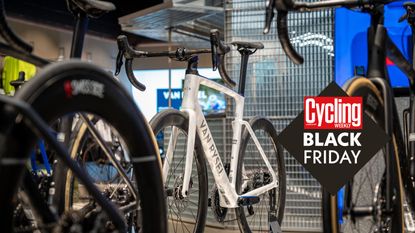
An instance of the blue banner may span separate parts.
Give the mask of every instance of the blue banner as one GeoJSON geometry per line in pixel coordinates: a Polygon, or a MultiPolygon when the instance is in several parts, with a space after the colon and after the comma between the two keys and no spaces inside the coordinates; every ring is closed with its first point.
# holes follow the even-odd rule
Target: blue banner
{"type": "MultiPolygon", "coordinates": [[[[159,112],[165,109],[169,108],[169,89],[157,89],[157,112],[159,112]]],[[[174,88],[172,89],[171,90],[171,108],[177,109],[179,110],[181,105],[182,99],[182,89],[180,88],[174,88]]]]}

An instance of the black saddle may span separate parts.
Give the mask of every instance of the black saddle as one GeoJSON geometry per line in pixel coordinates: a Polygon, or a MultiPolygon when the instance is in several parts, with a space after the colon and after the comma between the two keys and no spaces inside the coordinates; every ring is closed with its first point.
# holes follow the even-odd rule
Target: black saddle
{"type": "Polygon", "coordinates": [[[264,45],[260,42],[251,42],[237,41],[233,41],[235,42],[231,42],[231,44],[237,46],[238,48],[239,50],[239,48],[250,49],[263,49],[264,47],[264,45]]]}

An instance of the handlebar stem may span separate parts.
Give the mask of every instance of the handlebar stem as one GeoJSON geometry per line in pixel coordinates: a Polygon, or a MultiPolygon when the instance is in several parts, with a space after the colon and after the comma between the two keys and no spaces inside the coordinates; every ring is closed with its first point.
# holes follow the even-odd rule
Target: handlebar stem
{"type": "Polygon", "coordinates": [[[186,74],[192,74],[196,75],[200,74],[198,72],[198,56],[193,56],[189,59],[188,60],[188,65],[186,70],[186,74]]]}

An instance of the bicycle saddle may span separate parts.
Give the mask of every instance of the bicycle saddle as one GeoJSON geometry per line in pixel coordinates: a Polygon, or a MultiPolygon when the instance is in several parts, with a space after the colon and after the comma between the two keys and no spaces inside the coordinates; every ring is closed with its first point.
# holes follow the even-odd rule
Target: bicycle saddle
{"type": "Polygon", "coordinates": [[[81,11],[86,13],[88,16],[96,18],[110,11],[112,11],[116,9],[115,5],[113,3],[105,1],[99,0],[67,0],[67,4],[70,11],[73,13],[81,11]]]}
{"type": "Polygon", "coordinates": [[[233,41],[235,42],[231,42],[231,44],[237,46],[239,50],[240,48],[244,49],[263,49],[264,47],[264,45],[260,42],[251,42],[237,41],[233,41]]]}

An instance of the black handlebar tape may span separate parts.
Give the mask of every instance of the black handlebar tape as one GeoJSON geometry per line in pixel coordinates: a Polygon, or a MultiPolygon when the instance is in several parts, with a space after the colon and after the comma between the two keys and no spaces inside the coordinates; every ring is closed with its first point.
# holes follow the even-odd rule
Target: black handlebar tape
{"type": "Polygon", "coordinates": [[[217,46],[214,44],[213,39],[211,34],[211,52],[212,68],[214,72],[218,67],[218,61],[217,46]]]}
{"type": "Polygon", "coordinates": [[[227,84],[233,88],[236,84],[229,76],[226,71],[225,66],[225,54],[229,52],[230,51],[230,47],[226,44],[221,41],[219,35],[219,31],[216,29],[214,29],[210,31],[211,46],[212,56],[212,61],[213,69],[219,68],[219,73],[223,81],[227,84]]]}
{"type": "Polygon", "coordinates": [[[219,31],[216,29],[214,29],[210,31],[210,35],[211,49],[212,53],[211,54],[212,63],[212,67],[214,71],[218,68],[219,64],[218,63],[218,57],[220,50],[220,48],[218,48],[219,44],[218,43],[219,31]]]}
{"type": "Polygon", "coordinates": [[[123,64],[124,51],[120,49],[119,49],[116,59],[116,68],[114,74],[114,75],[118,75],[120,73],[121,69],[121,68],[123,64]]]}
{"type": "Polygon", "coordinates": [[[288,35],[287,18],[287,16],[288,12],[279,10],[277,14],[277,27],[278,37],[282,47],[288,57],[296,64],[302,64],[304,61],[303,57],[296,52],[291,43],[288,35]]]}
{"type": "Polygon", "coordinates": [[[219,66],[219,71],[220,75],[224,81],[226,83],[230,86],[232,87],[236,86],[236,83],[231,79],[227,73],[226,69],[225,68],[225,56],[224,54],[219,56],[221,64],[219,66]]]}
{"type": "Polygon", "coordinates": [[[125,68],[127,76],[132,85],[136,88],[141,91],[145,91],[146,90],[146,86],[139,82],[134,75],[132,67],[132,63],[133,59],[126,59],[125,64],[125,68]]]}
{"type": "Polygon", "coordinates": [[[4,4],[4,0],[0,0],[0,34],[9,45],[13,48],[27,53],[31,53],[33,51],[33,47],[29,44],[25,42],[14,33],[14,32],[9,26],[6,19],[6,16],[4,4]]]}
{"type": "Polygon", "coordinates": [[[219,46],[221,50],[221,54],[225,55],[227,53],[231,51],[231,47],[227,44],[220,40],[219,41],[219,46]]]}
{"type": "MultiPolygon", "coordinates": [[[[295,7],[295,3],[291,0],[277,0],[277,2],[278,4],[278,1],[282,1],[283,4],[286,9],[294,9],[295,7]]],[[[308,3],[307,1],[306,4],[308,3]]]]}

